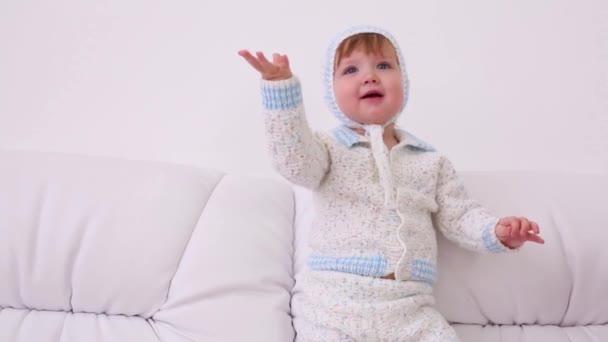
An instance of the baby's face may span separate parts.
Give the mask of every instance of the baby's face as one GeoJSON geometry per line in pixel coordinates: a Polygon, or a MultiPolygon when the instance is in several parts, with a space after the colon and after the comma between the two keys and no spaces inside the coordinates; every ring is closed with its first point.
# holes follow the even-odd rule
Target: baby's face
{"type": "Polygon", "coordinates": [[[382,50],[377,53],[368,54],[361,49],[355,49],[352,54],[343,57],[335,67],[333,86],[336,101],[341,111],[352,120],[364,124],[383,124],[390,120],[401,109],[403,102],[403,80],[395,50],[390,44],[384,44],[382,50]]]}

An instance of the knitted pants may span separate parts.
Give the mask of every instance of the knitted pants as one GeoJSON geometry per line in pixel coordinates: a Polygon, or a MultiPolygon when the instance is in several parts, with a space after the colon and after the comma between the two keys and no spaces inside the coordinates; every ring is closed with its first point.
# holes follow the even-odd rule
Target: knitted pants
{"type": "Polygon", "coordinates": [[[410,281],[399,281],[361,276],[345,273],[325,271],[308,271],[302,278],[301,314],[294,317],[297,342],[368,341],[421,342],[457,342],[459,338],[439,312],[432,307],[434,300],[431,286],[425,283],[410,281]]]}

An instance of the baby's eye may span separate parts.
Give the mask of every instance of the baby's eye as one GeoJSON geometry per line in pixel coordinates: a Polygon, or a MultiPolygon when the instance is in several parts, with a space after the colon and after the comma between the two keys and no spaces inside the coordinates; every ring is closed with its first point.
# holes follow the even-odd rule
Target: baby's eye
{"type": "Polygon", "coordinates": [[[379,63],[377,67],[379,69],[390,69],[391,67],[389,63],[383,62],[381,63],[379,63]]]}
{"type": "Polygon", "coordinates": [[[346,67],[348,68],[344,69],[343,74],[349,74],[357,72],[357,69],[358,68],[350,66],[352,67],[346,67]]]}

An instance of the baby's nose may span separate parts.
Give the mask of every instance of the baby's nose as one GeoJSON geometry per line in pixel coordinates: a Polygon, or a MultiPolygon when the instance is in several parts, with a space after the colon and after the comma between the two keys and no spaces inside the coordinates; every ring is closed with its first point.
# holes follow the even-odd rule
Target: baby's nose
{"type": "Polygon", "coordinates": [[[372,83],[377,83],[378,81],[378,79],[375,73],[368,73],[365,78],[364,81],[365,84],[372,83]]]}

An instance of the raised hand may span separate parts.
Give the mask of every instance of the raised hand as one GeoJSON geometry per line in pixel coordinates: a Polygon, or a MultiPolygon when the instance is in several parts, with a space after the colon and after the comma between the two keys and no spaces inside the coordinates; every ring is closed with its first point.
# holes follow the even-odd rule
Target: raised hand
{"type": "Polygon", "coordinates": [[[262,52],[256,52],[255,56],[251,54],[248,50],[241,50],[237,53],[244,58],[250,65],[260,73],[262,78],[266,80],[285,80],[292,77],[292,73],[289,66],[289,61],[286,55],[282,55],[277,53],[273,54],[273,59],[271,63],[262,52]]]}
{"type": "Polygon", "coordinates": [[[537,223],[530,221],[524,217],[506,217],[501,219],[500,219],[495,229],[496,236],[504,245],[512,249],[521,247],[526,241],[532,241],[540,244],[544,244],[544,240],[539,235],[540,231],[537,223]]]}

